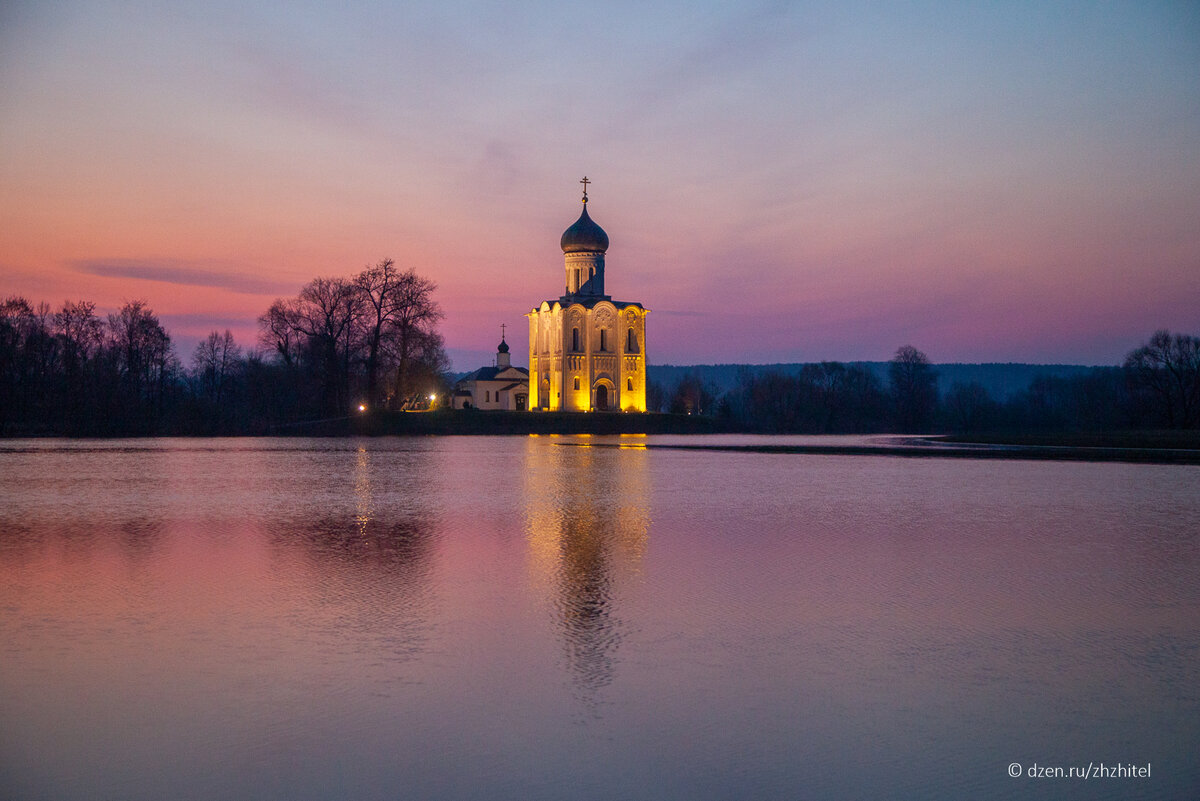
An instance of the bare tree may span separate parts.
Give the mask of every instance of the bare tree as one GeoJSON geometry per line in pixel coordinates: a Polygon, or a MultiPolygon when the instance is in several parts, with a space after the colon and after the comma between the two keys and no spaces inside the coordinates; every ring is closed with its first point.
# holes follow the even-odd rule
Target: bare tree
{"type": "Polygon", "coordinates": [[[152,390],[165,364],[170,342],[169,337],[144,300],[128,301],[117,313],[108,316],[110,342],[116,353],[120,371],[130,384],[140,392],[152,390]]]}
{"type": "Polygon", "coordinates": [[[276,353],[286,367],[301,361],[310,366],[322,388],[322,411],[334,415],[348,406],[351,379],[364,381],[366,398],[373,404],[386,403],[394,409],[406,408],[417,397],[439,385],[448,363],[437,325],[444,316],[433,296],[437,284],[412,270],[397,268],[391,259],[384,259],[348,281],[341,278],[317,278],[304,287],[297,299],[278,299],[260,319],[260,344],[276,353]]]}
{"type": "Polygon", "coordinates": [[[241,348],[236,345],[231,331],[227,328],[223,334],[213,330],[207,338],[198,344],[193,356],[194,368],[204,390],[210,401],[220,408],[234,370],[241,357],[241,348]]]}
{"type": "Polygon", "coordinates": [[[297,305],[295,299],[276,299],[265,314],[257,318],[260,326],[259,342],[265,348],[278,354],[285,366],[289,369],[293,367],[299,356],[298,352],[300,335],[299,327],[297,323],[297,305]]]}
{"type": "Polygon", "coordinates": [[[390,400],[392,408],[399,409],[418,407],[423,404],[424,396],[428,391],[437,391],[444,382],[444,375],[450,366],[441,335],[435,330],[424,331],[418,330],[403,339],[392,337],[384,340],[384,347],[389,363],[398,365],[394,368],[396,378],[390,400]],[[399,352],[400,347],[406,348],[403,353],[399,352]]]}
{"type": "Polygon", "coordinates": [[[1154,333],[1147,344],[1131,352],[1124,361],[1124,370],[1133,389],[1154,400],[1164,422],[1171,428],[1190,428],[1200,424],[1200,338],[1183,334],[1172,335],[1168,330],[1163,329],[1154,333]]]}
{"type": "Polygon", "coordinates": [[[162,417],[168,379],[178,365],[171,346],[170,338],[144,300],[128,301],[117,313],[108,315],[108,343],[126,398],[121,412],[127,417],[126,423],[154,428],[154,423],[162,417]]]}
{"type": "Polygon", "coordinates": [[[103,342],[103,323],[95,314],[95,304],[89,301],[65,302],[61,311],[57,312],[54,317],[55,332],[62,342],[64,365],[68,374],[72,374],[93,355],[103,342]]]}
{"type": "Polygon", "coordinates": [[[95,303],[83,300],[76,302],[64,302],[62,309],[54,315],[54,333],[60,349],[62,369],[59,384],[59,414],[62,425],[72,432],[85,430],[95,415],[97,388],[94,380],[96,376],[96,357],[101,351],[104,339],[104,323],[95,315],[95,303]]]}
{"type": "MultiPolygon", "coordinates": [[[[411,364],[423,346],[416,340],[430,332],[441,318],[441,310],[431,296],[436,284],[417,275],[413,269],[398,270],[392,259],[385,259],[356,276],[354,283],[362,291],[365,308],[364,323],[366,386],[367,397],[374,403],[380,401],[379,380],[382,356],[388,351],[397,359],[396,369],[406,375],[411,371],[411,364]],[[389,338],[396,343],[387,348],[389,338]]],[[[395,390],[399,395],[407,390],[406,381],[398,379],[395,390]]]]}
{"type": "Polygon", "coordinates": [[[30,403],[30,393],[26,346],[34,320],[34,312],[28,301],[21,296],[8,296],[0,305],[0,434],[4,431],[10,419],[19,420],[27,416],[30,403]]]}
{"type": "Polygon", "coordinates": [[[927,430],[931,423],[937,403],[937,377],[926,355],[911,345],[899,347],[889,365],[889,380],[896,416],[896,421],[902,431],[911,432],[927,430]]]}
{"type": "Polygon", "coordinates": [[[52,378],[59,372],[59,364],[61,356],[61,343],[54,333],[54,316],[48,303],[39,302],[35,308],[27,335],[26,348],[36,394],[36,402],[42,416],[49,409],[52,378]]]}
{"type": "Polygon", "coordinates": [[[362,315],[361,293],[354,284],[342,278],[315,278],[301,290],[294,312],[293,323],[295,330],[307,337],[309,345],[312,349],[322,386],[322,411],[327,414],[343,413],[348,409],[350,366],[356,334],[356,327],[362,315]]]}
{"type": "Polygon", "coordinates": [[[799,374],[798,392],[804,408],[796,410],[803,429],[819,433],[841,432],[855,430],[868,430],[875,425],[883,405],[883,394],[876,377],[861,366],[855,365],[848,366],[838,362],[824,361],[819,363],[804,365],[799,374]]]}
{"type": "MultiPolygon", "coordinates": [[[[402,408],[421,392],[420,378],[431,370],[445,370],[445,354],[437,327],[444,315],[433,294],[437,287],[436,283],[417,274],[412,268],[395,272],[387,287],[385,310],[380,332],[380,349],[385,347],[392,363],[393,377],[391,399],[392,408],[402,408]]],[[[390,265],[390,259],[380,263],[390,265]]]]}

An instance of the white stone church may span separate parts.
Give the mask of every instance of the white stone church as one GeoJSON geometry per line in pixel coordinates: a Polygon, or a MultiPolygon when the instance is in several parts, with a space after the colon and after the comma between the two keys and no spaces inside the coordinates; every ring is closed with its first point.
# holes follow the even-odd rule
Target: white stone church
{"type": "Polygon", "coordinates": [[[610,242],[606,233],[588,214],[587,178],[583,178],[582,216],[562,234],[560,243],[565,259],[565,291],[557,300],[545,301],[529,312],[530,382],[529,404],[532,409],[574,411],[646,411],[645,318],[650,311],[637,302],[614,301],[605,291],[605,255],[610,242]]]}
{"type": "Polygon", "coordinates": [[[563,233],[560,243],[565,259],[565,293],[555,300],[546,300],[526,314],[529,321],[529,370],[511,366],[507,345],[502,337],[495,366],[478,369],[455,384],[454,408],[566,411],[646,411],[646,361],[645,320],[649,310],[637,302],[614,301],[605,291],[605,255],[609,246],[608,234],[588,216],[588,179],[584,177],[583,210],[578,220],[563,233]]]}

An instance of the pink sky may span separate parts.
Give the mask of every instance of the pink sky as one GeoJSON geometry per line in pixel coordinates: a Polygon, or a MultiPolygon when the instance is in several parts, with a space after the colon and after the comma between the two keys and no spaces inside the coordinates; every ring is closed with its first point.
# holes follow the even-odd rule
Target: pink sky
{"type": "Polygon", "coordinates": [[[0,11],[0,291],[52,303],[85,297],[110,312],[127,299],[145,298],[164,321],[184,357],[207,331],[229,327],[244,345],[254,341],[256,316],[318,275],[350,275],[387,256],[436,280],[446,317],[443,333],[458,370],[487,362],[505,322],[516,353],[526,348],[524,312],[562,292],[561,232],[578,217],[579,178],[592,178],[590,212],[610,235],[607,291],[650,307],[648,351],[652,364],[887,359],[900,344],[913,343],[936,361],[1116,362],[1159,327],[1200,334],[1200,9],[1190,4],[971,7],[922,2],[900,10],[841,4],[512,5],[290,6],[248,3],[209,6],[17,2],[0,11]]]}

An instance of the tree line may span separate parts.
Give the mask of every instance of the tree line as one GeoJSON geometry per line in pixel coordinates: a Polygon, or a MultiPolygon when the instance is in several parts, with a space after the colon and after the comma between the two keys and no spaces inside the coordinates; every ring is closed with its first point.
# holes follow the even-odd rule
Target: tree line
{"type": "Polygon", "coordinates": [[[797,374],[775,370],[757,373],[743,370],[733,388],[723,393],[694,374],[686,375],[670,388],[651,382],[647,392],[649,410],[711,416],[725,421],[731,429],[767,433],[876,433],[881,432],[1102,431],[1138,429],[1200,429],[1200,337],[1160,330],[1128,354],[1121,366],[1096,367],[1073,376],[1038,376],[1026,389],[1000,401],[978,382],[955,382],[943,392],[939,390],[937,371],[924,353],[909,344],[898,349],[888,365],[886,381],[864,366],[829,361],[804,365],[797,374]]]}
{"type": "MultiPolygon", "coordinates": [[[[260,316],[258,341],[247,347],[236,342],[230,330],[210,332],[184,363],[177,355],[169,334],[145,301],[134,300],[102,318],[90,301],[67,301],[59,309],[13,296],[0,303],[0,434],[50,434],[75,436],[302,433],[308,422],[346,417],[359,404],[395,410],[420,408],[428,394],[448,391],[448,363],[438,325],[443,318],[432,281],[386,259],[352,277],[315,277],[295,297],[278,299],[260,316]]],[[[1045,431],[1200,428],[1200,337],[1160,330],[1129,353],[1121,366],[1099,367],[1071,376],[1041,376],[1009,398],[996,399],[979,382],[957,382],[939,392],[936,370],[922,351],[907,345],[897,350],[883,379],[865,367],[829,361],[804,365],[798,374],[773,371],[741,374],[734,387],[723,393],[691,374],[668,388],[651,381],[646,395],[650,411],[716,417],[731,429],[772,433],[815,433],[1045,431]]]]}
{"type": "Polygon", "coordinates": [[[325,277],[312,279],[295,297],[277,299],[259,319],[259,341],[246,348],[236,342],[230,330],[214,331],[198,344],[186,363],[180,360],[167,331],[145,301],[134,300],[102,318],[91,301],[67,301],[58,309],[13,295],[0,303],[0,434],[50,434],[80,436],[179,434],[258,434],[285,431],[304,422],[346,416],[357,403],[399,410],[415,406],[430,393],[444,393],[448,363],[438,325],[444,315],[434,297],[437,284],[410,269],[399,269],[387,258],[351,278],[325,277]]]}

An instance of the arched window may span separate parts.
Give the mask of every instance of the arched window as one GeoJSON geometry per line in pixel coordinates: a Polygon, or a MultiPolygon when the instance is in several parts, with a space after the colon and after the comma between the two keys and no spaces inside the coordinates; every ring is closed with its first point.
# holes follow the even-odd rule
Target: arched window
{"type": "Polygon", "coordinates": [[[579,329],[576,327],[572,329],[572,351],[578,352],[580,349],[580,344],[579,329]]]}
{"type": "Polygon", "coordinates": [[[580,271],[577,267],[574,271],[574,283],[577,290],[580,285],[580,271]]]}
{"type": "Polygon", "coordinates": [[[638,353],[638,348],[637,338],[633,329],[629,328],[627,332],[626,353],[638,353]]]}
{"type": "Polygon", "coordinates": [[[485,391],[485,402],[490,402],[491,398],[490,397],[490,391],[485,391]]]}
{"type": "Polygon", "coordinates": [[[627,391],[633,392],[633,383],[632,378],[627,378],[627,391]]]}
{"type": "Polygon", "coordinates": [[[602,328],[600,331],[600,344],[599,349],[602,353],[608,350],[607,343],[607,330],[602,328]]]}
{"type": "Polygon", "coordinates": [[[573,390],[580,390],[580,380],[578,376],[573,379],[573,390]]]}

